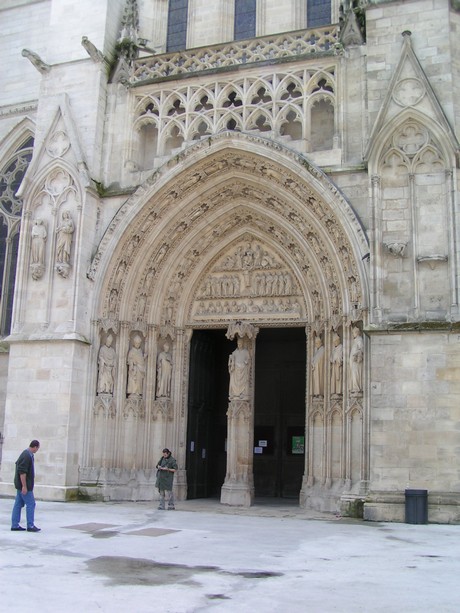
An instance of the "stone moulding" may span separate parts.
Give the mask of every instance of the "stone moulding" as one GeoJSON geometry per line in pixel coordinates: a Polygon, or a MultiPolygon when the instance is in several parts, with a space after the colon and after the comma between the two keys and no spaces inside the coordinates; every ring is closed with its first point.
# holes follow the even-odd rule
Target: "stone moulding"
{"type": "Polygon", "coordinates": [[[343,216],[342,224],[354,228],[361,253],[369,251],[368,247],[367,238],[361,226],[357,222],[351,207],[338,189],[333,185],[325,174],[305,157],[274,141],[258,136],[226,131],[190,146],[179,154],[171,158],[161,167],[150,175],[121,206],[109,224],[98,246],[87,272],[87,277],[92,281],[96,280],[97,273],[102,261],[110,257],[108,246],[116,234],[120,233],[120,226],[127,223],[128,219],[133,216],[133,210],[138,208],[140,202],[147,200],[152,193],[166,187],[167,183],[173,185],[177,178],[178,168],[188,170],[199,161],[205,155],[216,154],[224,148],[228,148],[235,156],[235,150],[245,143],[248,150],[252,149],[255,154],[262,160],[267,157],[275,158],[279,152],[283,154],[283,161],[285,165],[292,164],[300,178],[305,171],[309,175],[309,181],[317,182],[315,189],[324,190],[324,196],[335,200],[335,205],[340,207],[343,216]]]}
{"type": "Polygon", "coordinates": [[[460,333],[460,322],[451,322],[443,320],[437,321],[421,321],[394,323],[390,322],[379,325],[368,325],[363,331],[366,335],[377,334],[398,334],[402,332],[419,332],[423,331],[460,333]]]}
{"type": "Polygon", "coordinates": [[[297,31],[224,44],[198,48],[152,56],[135,60],[130,85],[137,85],[152,81],[200,72],[208,70],[228,69],[234,66],[242,66],[262,62],[272,62],[298,58],[307,55],[327,52],[334,53],[340,47],[339,38],[339,28],[336,24],[321,28],[297,31]]]}
{"type": "Polygon", "coordinates": [[[435,269],[436,265],[442,263],[447,262],[449,256],[438,254],[432,254],[434,255],[420,256],[417,257],[417,262],[420,264],[427,263],[433,271],[435,269]]]}

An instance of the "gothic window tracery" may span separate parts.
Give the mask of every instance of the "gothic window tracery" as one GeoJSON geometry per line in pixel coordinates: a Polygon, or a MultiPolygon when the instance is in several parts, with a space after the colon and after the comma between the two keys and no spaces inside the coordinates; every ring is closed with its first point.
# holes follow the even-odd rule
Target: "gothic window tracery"
{"type": "Polygon", "coordinates": [[[32,156],[33,138],[29,137],[17,150],[4,166],[0,174],[0,335],[5,336],[10,332],[18,251],[22,202],[16,195],[32,156]]]}
{"type": "Polygon", "coordinates": [[[223,103],[222,106],[225,108],[234,107],[238,107],[242,105],[242,101],[237,92],[233,90],[228,93],[227,98],[223,103]]]}
{"type": "MultiPolygon", "coordinates": [[[[407,307],[413,304],[412,292],[418,292],[417,314],[429,318],[435,313],[437,317],[449,310],[449,284],[437,281],[448,278],[447,270],[450,246],[446,238],[449,234],[449,187],[446,181],[446,170],[448,166],[442,144],[430,126],[429,119],[425,123],[421,117],[408,117],[400,124],[394,126],[382,149],[379,168],[381,198],[385,215],[381,223],[382,244],[388,248],[383,257],[389,258],[400,257],[405,265],[405,291],[400,293],[400,301],[407,307]],[[414,267],[413,262],[431,261],[437,258],[439,269],[435,279],[427,267],[414,267]],[[396,210],[402,221],[396,227],[389,221],[396,210]],[[427,189],[427,176],[430,176],[430,189],[427,189]]],[[[396,275],[389,264],[385,269],[385,287],[391,287],[396,275]]],[[[389,292],[382,297],[383,309],[394,309],[389,292]]]]}
{"type": "Polygon", "coordinates": [[[302,138],[302,124],[301,119],[298,112],[292,109],[287,109],[285,113],[283,118],[280,123],[280,127],[279,131],[281,136],[290,136],[292,140],[298,140],[302,138]]]}
{"type": "Polygon", "coordinates": [[[310,140],[312,150],[328,150],[333,148],[334,126],[334,107],[331,98],[316,98],[311,107],[310,121],[311,129],[311,136],[310,140]]]}
{"type": "Polygon", "coordinates": [[[184,113],[185,109],[180,99],[178,97],[172,104],[167,114],[169,116],[180,115],[184,113]]]}
{"type": "Polygon", "coordinates": [[[209,125],[206,121],[202,119],[194,122],[195,127],[196,125],[195,132],[192,126],[192,140],[198,140],[203,137],[212,133],[209,125]]]}
{"type": "Polygon", "coordinates": [[[165,139],[164,150],[165,153],[171,153],[172,151],[181,147],[184,141],[184,137],[181,128],[176,124],[171,126],[169,133],[165,139]]]}
{"type": "Polygon", "coordinates": [[[288,100],[290,101],[301,97],[302,93],[301,89],[298,84],[293,81],[289,81],[286,85],[283,86],[284,92],[280,97],[281,100],[288,100]]]}
{"type": "Polygon", "coordinates": [[[157,154],[158,142],[158,129],[155,123],[147,123],[140,126],[139,133],[139,158],[142,169],[146,170],[152,167],[157,154]]]}
{"type": "Polygon", "coordinates": [[[271,96],[270,95],[269,96],[265,87],[261,87],[257,90],[256,94],[251,101],[251,104],[255,104],[256,105],[264,103],[271,102],[272,100],[271,96]]]}
{"type": "Polygon", "coordinates": [[[135,111],[132,147],[134,164],[141,170],[153,169],[155,156],[166,155],[181,147],[183,142],[191,142],[225,130],[271,132],[274,137],[289,137],[297,148],[306,152],[323,151],[337,147],[336,104],[335,65],[318,69],[310,68],[276,75],[269,73],[263,76],[248,76],[237,81],[212,81],[195,86],[188,84],[172,89],[159,83],[138,100],[135,111]],[[144,127],[147,123],[157,128],[144,127]]]}

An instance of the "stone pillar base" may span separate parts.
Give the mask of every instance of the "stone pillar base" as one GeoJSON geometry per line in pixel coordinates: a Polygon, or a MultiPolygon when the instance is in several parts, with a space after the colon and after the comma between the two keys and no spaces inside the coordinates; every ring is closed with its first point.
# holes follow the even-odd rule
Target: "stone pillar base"
{"type": "Polygon", "coordinates": [[[249,507],[252,505],[254,498],[254,490],[247,483],[224,483],[221,489],[221,504],[225,504],[231,506],[236,506],[249,507]]]}

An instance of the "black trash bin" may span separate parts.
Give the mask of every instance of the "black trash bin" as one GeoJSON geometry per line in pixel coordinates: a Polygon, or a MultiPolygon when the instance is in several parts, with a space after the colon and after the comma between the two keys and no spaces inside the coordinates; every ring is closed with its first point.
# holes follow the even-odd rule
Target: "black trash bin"
{"type": "Polygon", "coordinates": [[[428,491],[420,489],[405,489],[405,522],[409,524],[428,524],[428,491]]]}

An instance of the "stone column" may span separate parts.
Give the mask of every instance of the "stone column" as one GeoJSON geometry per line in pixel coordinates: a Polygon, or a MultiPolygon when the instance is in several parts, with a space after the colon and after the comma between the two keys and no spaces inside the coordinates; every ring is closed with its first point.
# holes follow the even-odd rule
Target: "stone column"
{"type": "Polygon", "coordinates": [[[186,442],[187,438],[186,419],[188,384],[188,377],[183,376],[189,364],[189,353],[191,340],[193,331],[182,328],[175,328],[176,339],[173,357],[175,365],[174,390],[173,421],[174,427],[166,441],[170,441],[178,464],[178,469],[174,478],[174,491],[176,500],[187,500],[187,483],[185,466],[186,462],[186,442]]]}
{"type": "Polygon", "coordinates": [[[221,503],[234,506],[251,506],[254,498],[253,465],[254,409],[254,373],[255,341],[258,329],[249,324],[237,322],[229,326],[226,337],[232,339],[237,337],[237,348],[229,357],[229,369],[230,375],[227,438],[227,468],[225,480],[221,490],[221,503]]]}
{"type": "Polygon", "coordinates": [[[383,284],[382,271],[383,267],[381,250],[382,240],[382,231],[380,217],[381,185],[381,180],[380,176],[375,175],[371,177],[372,185],[372,209],[370,234],[371,238],[371,252],[372,254],[370,272],[371,290],[371,307],[374,318],[376,322],[380,322],[382,318],[382,310],[380,302],[383,291],[383,284]]]}

